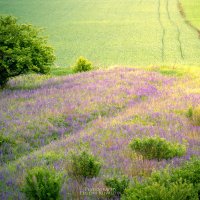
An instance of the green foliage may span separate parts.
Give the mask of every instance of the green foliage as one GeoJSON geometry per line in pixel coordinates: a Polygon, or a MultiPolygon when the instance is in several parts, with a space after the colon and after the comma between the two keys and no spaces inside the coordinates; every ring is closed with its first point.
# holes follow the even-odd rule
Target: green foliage
{"type": "Polygon", "coordinates": [[[106,179],[105,181],[105,185],[110,188],[114,189],[114,195],[120,197],[124,192],[127,187],[128,189],[129,183],[130,182],[128,178],[124,177],[120,179],[116,178],[106,179]]]}
{"type": "Polygon", "coordinates": [[[89,71],[93,69],[92,63],[85,58],[81,56],[77,61],[74,67],[73,66],[73,70],[75,73],[80,72],[84,72],[89,71]]]}
{"type": "Polygon", "coordinates": [[[71,74],[73,74],[73,70],[69,67],[52,67],[51,70],[51,75],[56,76],[63,76],[71,74]]]}
{"type": "Polygon", "coordinates": [[[2,144],[13,144],[14,146],[15,143],[11,138],[7,137],[0,133],[0,147],[4,145],[2,144]]]}
{"type": "Polygon", "coordinates": [[[186,114],[187,117],[191,119],[194,125],[199,126],[200,126],[200,106],[199,106],[195,108],[190,107],[192,108],[189,108],[186,114]]]}
{"type": "Polygon", "coordinates": [[[88,153],[84,151],[78,155],[76,154],[72,154],[71,160],[72,158],[72,164],[71,175],[75,178],[80,181],[84,181],[86,178],[90,178],[97,177],[99,173],[101,168],[101,164],[99,160],[91,154],[88,153]]]}
{"type": "Polygon", "coordinates": [[[186,164],[179,168],[173,170],[172,176],[172,180],[174,181],[180,178],[187,181],[187,182],[191,183],[195,186],[199,196],[199,200],[200,198],[200,160],[198,159],[194,159],[190,162],[187,162],[186,164]]]}
{"type": "Polygon", "coordinates": [[[200,160],[196,159],[193,159],[182,166],[178,168],[175,168],[170,170],[166,169],[161,171],[159,171],[152,173],[151,177],[140,183],[136,180],[134,186],[126,190],[124,196],[123,194],[122,200],[130,200],[128,199],[135,200],[139,199],[148,200],[168,200],[166,199],[175,200],[198,200],[200,197],[200,160]]]}
{"type": "Polygon", "coordinates": [[[177,156],[177,157],[181,157],[182,156],[186,153],[186,149],[185,145],[183,145],[176,143],[172,143],[168,141],[167,142],[164,138],[156,137],[147,137],[142,139],[138,138],[134,139],[133,140],[130,145],[133,151],[143,156],[143,158],[150,160],[152,159],[156,159],[159,161],[162,159],[170,159],[177,156]]]}
{"type": "Polygon", "coordinates": [[[2,87],[8,82],[9,78],[11,78],[31,71],[44,74],[48,73],[50,69],[49,66],[52,65],[55,59],[52,47],[48,46],[45,38],[38,35],[40,31],[31,25],[27,24],[18,24],[16,18],[9,16],[4,17],[0,16],[0,86],[2,87]]]}
{"type": "Polygon", "coordinates": [[[151,184],[145,184],[143,185],[138,183],[132,188],[127,190],[125,194],[122,198],[122,200],[169,200],[198,200],[198,197],[196,192],[195,189],[192,184],[189,184],[185,182],[177,181],[179,182],[172,183],[167,187],[161,183],[155,182],[151,184]]]}
{"type": "Polygon", "coordinates": [[[64,154],[60,152],[58,153],[53,151],[49,151],[44,154],[40,155],[39,154],[39,158],[45,162],[45,164],[49,165],[53,164],[53,163],[61,160],[64,159],[64,154]]]}
{"type": "Polygon", "coordinates": [[[192,118],[193,114],[193,109],[194,108],[190,107],[187,112],[186,115],[188,118],[192,118]]]}
{"type": "Polygon", "coordinates": [[[44,168],[38,167],[36,167],[29,171],[28,172],[27,177],[26,175],[25,183],[22,190],[25,194],[27,198],[27,199],[34,200],[56,200],[60,199],[60,192],[62,184],[62,181],[61,176],[56,174],[55,171],[44,168]]]}

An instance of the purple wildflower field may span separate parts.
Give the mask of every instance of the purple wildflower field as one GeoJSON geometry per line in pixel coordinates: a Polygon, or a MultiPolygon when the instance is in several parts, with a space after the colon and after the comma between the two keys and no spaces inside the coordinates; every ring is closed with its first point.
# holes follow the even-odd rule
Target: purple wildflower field
{"type": "Polygon", "coordinates": [[[167,165],[176,166],[189,159],[194,155],[200,156],[200,127],[195,125],[187,118],[186,113],[189,108],[200,106],[200,71],[191,72],[187,70],[185,74],[179,76],[167,75],[159,72],[156,67],[144,69],[124,67],[117,67],[109,69],[104,69],[62,77],[44,78],[38,84],[36,79],[31,79],[34,88],[18,88],[17,84],[23,84],[23,77],[11,80],[9,88],[0,91],[0,131],[9,141],[0,145],[0,199],[25,199],[20,189],[27,170],[37,166],[45,166],[52,167],[59,171],[63,171],[66,177],[62,190],[63,199],[70,198],[73,194],[78,200],[77,183],[68,177],[68,170],[70,166],[69,156],[71,152],[78,152],[83,149],[87,149],[100,159],[103,164],[100,174],[97,178],[86,180],[86,186],[96,188],[104,187],[103,180],[107,177],[125,175],[131,178],[136,178],[148,177],[152,171],[166,167],[167,165]],[[132,139],[145,136],[159,136],[169,141],[176,142],[186,145],[187,153],[183,157],[160,161],[154,160],[146,160],[135,154],[131,149],[129,145],[132,139]]]}

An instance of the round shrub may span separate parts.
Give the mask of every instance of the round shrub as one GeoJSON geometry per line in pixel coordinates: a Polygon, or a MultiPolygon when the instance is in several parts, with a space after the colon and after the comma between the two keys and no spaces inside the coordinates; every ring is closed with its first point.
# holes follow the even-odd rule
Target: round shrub
{"type": "Polygon", "coordinates": [[[123,195],[126,188],[128,188],[129,184],[129,182],[130,182],[128,178],[124,177],[123,177],[120,179],[115,177],[115,178],[106,179],[105,181],[105,185],[109,188],[113,189],[114,191],[113,195],[109,195],[112,196],[114,196],[121,197],[122,193],[123,195]]]}
{"type": "Polygon", "coordinates": [[[74,67],[73,66],[73,70],[75,73],[80,72],[84,72],[89,71],[93,69],[92,63],[85,58],[81,56],[77,61],[74,67]]]}
{"type": "Polygon", "coordinates": [[[133,140],[130,144],[132,150],[139,154],[143,156],[143,158],[150,160],[152,159],[156,159],[159,161],[163,159],[170,159],[174,157],[179,157],[183,156],[186,152],[186,148],[185,145],[180,144],[176,143],[172,143],[168,141],[163,138],[157,137],[146,137],[141,139],[139,138],[133,139],[133,140]]]}
{"type": "Polygon", "coordinates": [[[47,42],[45,38],[40,36],[39,33],[40,31],[36,28],[29,24],[19,24],[15,18],[11,16],[5,16],[7,17],[0,16],[0,87],[4,87],[10,78],[32,71],[39,73],[44,73],[42,74],[48,73],[50,69],[49,66],[53,64],[55,57],[53,51],[51,47],[47,45],[47,42]]]}
{"type": "Polygon", "coordinates": [[[50,170],[46,168],[36,167],[29,171],[28,171],[22,191],[24,192],[27,199],[36,200],[34,199],[43,200],[48,200],[46,199],[52,200],[56,200],[60,199],[60,192],[62,185],[62,179],[60,175],[57,175],[55,171],[54,170],[50,170]]]}
{"type": "Polygon", "coordinates": [[[84,151],[79,154],[80,155],[74,154],[72,154],[71,161],[72,161],[71,175],[75,178],[80,181],[85,181],[86,178],[90,178],[97,177],[99,173],[101,168],[101,164],[98,159],[91,154],[88,153],[84,151]]]}

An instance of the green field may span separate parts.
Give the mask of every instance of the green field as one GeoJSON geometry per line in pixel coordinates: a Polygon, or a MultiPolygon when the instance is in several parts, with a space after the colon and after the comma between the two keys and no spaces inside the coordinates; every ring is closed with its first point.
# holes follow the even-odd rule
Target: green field
{"type": "MultiPolygon", "coordinates": [[[[95,0],[45,0],[42,1],[38,0],[33,1],[23,0],[0,0],[0,14],[11,14],[18,17],[22,22],[29,22],[37,26],[45,28],[45,34],[50,37],[50,43],[55,47],[57,58],[56,64],[60,66],[69,66],[74,63],[77,58],[82,55],[93,61],[95,65],[107,66],[114,65],[137,65],[141,66],[152,65],[174,65],[178,64],[189,65],[198,65],[200,62],[200,42],[197,32],[185,23],[185,19],[181,15],[178,8],[178,2],[175,0],[106,0],[99,1],[95,0]]],[[[195,11],[199,3],[195,3],[194,7],[195,11]]],[[[189,6],[189,12],[193,11],[193,7],[189,6]]],[[[199,22],[195,15],[195,23],[199,22]]],[[[183,0],[187,6],[188,0],[183,0]]],[[[188,15],[189,19],[193,19],[191,15],[188,15]]]]}
{"type": "Polygon", "coordinates": [[[181,1],[184,11],[187,20],[190,21],[191,24],[197,28],[200,28],[200,11],[199,13],[200,6],[200,1],[196,0],[190,1],[192,0],[181,0],[181,1]]]}

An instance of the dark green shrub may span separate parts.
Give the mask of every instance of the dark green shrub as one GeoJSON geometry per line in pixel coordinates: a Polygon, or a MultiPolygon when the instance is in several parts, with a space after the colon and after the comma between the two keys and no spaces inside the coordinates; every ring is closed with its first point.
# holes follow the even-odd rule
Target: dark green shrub
{"type": "Polygon", "coordinates": [[[200,160],[198,159],[193,159],[192,161],[188,162],[181,167],[173,170],[172,175],[172,180],[174,181],[181,178],[189,183],[191,183],[195,186],[199,196],[199,200],[200,198],[200,160]]]}
{"type": "Polygon", "coordinates": [[[157,183],[159,182],[154,182],[151,184],[143,184],[145,185],[140,184],[136,184],[133,188],[126,190],[125,194],[123,195],[121,199],[124,200],[198,200],[198,197],[195,189],[192,184],[184,182],[183,183],[181,180],[174,183],[172,183],[167,187],[163,184],[157,183]]]}
{"type": "Polygon", "coordinates": [[[187,112],[186,115],[188,118],[192,118],[193,114],[193,109],[194,108],[190,107],[187,112]]]}
{"type": "Polygon", "coordinates": [[[6,144],[4,143],[14,145],[15,143],[11,138],[7,137],[0,133],[0,147],[4,145],[2,144],[6,144]]]}
{"type": "Polygon", "coordinates": [[[34,200],[56,200],[60,199],[60,192],[62,184],[62,181],[61,176],[56,174],[54,170],[50,170],[45,168],[38,167],[29,171],[26,177],[24,185],[22,190],[25,194],[27,198],[27,199],[34,200]]]}
{"type": "Polygon", "coordinates": [[[183,145],[176,143],[172,143],[168,141],[167,142],[164,138],[156,137],[147,137],[142,139],[138,138],[134,139],[133,140],[130,145],[133,151],[143,156],[143,158],[148,159],[156,159],[159,161],[162,159],[170,159],[174,157],[179,157],[183,156],[186,152],[186,148],[185,145],[183,145]]]}
{"type": "Polygon", "coordinates": [[[9,16],[4,17],[0,16],[0,87],[4,87],[10,78],[32,71],[39,73],[44,73],[42,74],[48,73],[50,69],[49,66],[52,65],[55,59],[52,47],[48,46],[45,38],[40,36],[39,35],[39,30],[29,24],[18,24],[16,18],[9,16]]]}
{"type": "Polygon", "coordinates": [[[92,63],[85,58],[84,57],[80,57],[77,61],[74,67],[73,66],[73,70],[75,73],[80,72],[84,72],[89,71],[93,69],[92,63]]]}
{"type": "Polygon", "coordinates": [[[101,168],[101,164],[99,160],[91,154],[88,153],[84,151],[79,154],[80,155],[72,154],[71,160],[72,158],[71,174],[73,177],[80,181],[84,181],[86,178],[90,178],[97,177],[99,173],[101,168]]]}
{"type": "Polygon", "coordinates": [[[196,200],[200,199],[200,159],[193,159],[178,168],[171,169],[171,170],[167,169],[160,171],[155,172],[147,179],[140,183],[136,180],[135,183],[132,187],[126,190],[124,195],[122,199],[127,200],[131,199],[132,200],[138,199],[151,200],[157,199],[162,200],[168,200],[166,199],[175,200],[196,200]]]}
{"type": "Polygon", "coordinates": [[[124,177],[120,179],[116,178],[108,179],[105,180],[105,184],[108,188],[112,188],[114,191],[114,192],[113,196],[117,196],[120,197],[124,192],[127,187],[128,189],[129,183],[129,179],[125,177],[124,177]]]}

